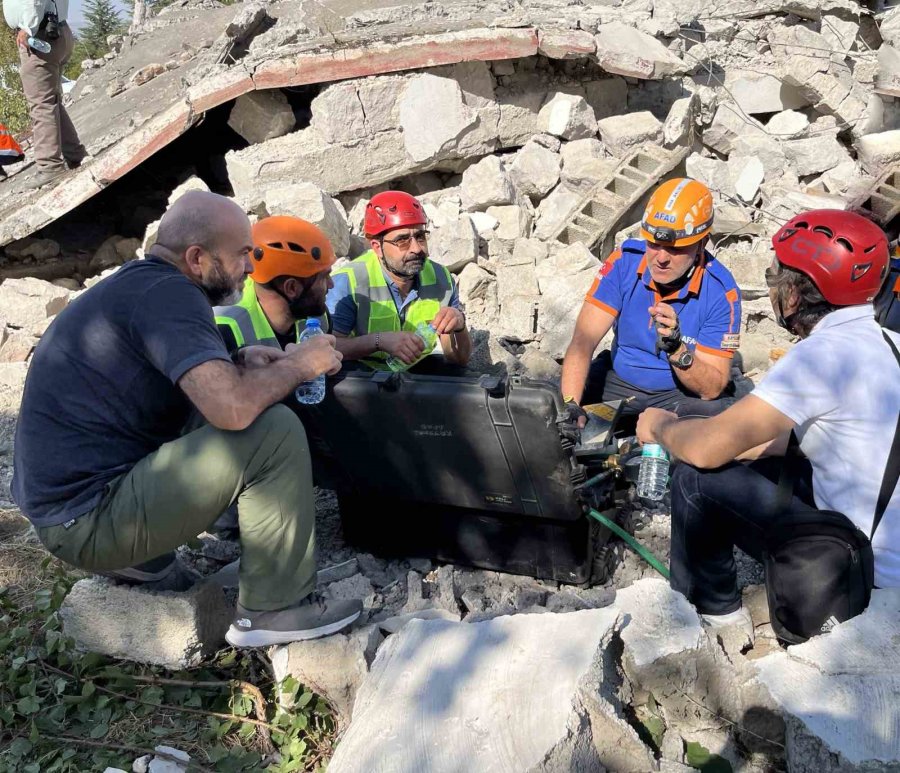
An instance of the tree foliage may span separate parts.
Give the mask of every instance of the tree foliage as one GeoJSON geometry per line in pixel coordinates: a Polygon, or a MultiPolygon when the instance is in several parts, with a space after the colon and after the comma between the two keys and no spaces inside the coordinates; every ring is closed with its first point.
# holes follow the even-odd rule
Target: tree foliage
{"type": "Polygon", "coordinates": [[[110,51],[107,38],[112,35],[121,34],[125,29],[125,25],[117,9],[112,0],[86,0],[84,7],[85,24],[81,32],[80,39],[89,58],[100,58],[110,51]]]}
{"type": "Polygon", "coordinates": [[[0,25],[0,122],[17,135],[29,126],[29,117],[19,74],[19,59],[15,39],[15,32],[4,25],[0,25]]]}

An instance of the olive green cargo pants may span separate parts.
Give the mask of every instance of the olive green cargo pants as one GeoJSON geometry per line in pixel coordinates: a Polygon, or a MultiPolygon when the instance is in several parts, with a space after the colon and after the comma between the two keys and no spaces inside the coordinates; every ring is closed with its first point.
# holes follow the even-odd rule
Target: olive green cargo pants
{"type": "Polygon", "coordinates": [[[277,404],[262,413],[252,425],[243,431],[225,431],[207,425],[164,445],[137,463],[132,470],[111,482],[99,506],[76,520],[68,529],[61,525],[37,529],[40,539],[51,553],[72,565],[92,572],[128,568],[171,551],[208,528],[234,501],[238,504],[241,550],[239,602],[249,610],[276,610],[295,604],[314,590],[316,578],[314,551],[315,508],[309,449],[302,424],[288,407],[277,404]]]}

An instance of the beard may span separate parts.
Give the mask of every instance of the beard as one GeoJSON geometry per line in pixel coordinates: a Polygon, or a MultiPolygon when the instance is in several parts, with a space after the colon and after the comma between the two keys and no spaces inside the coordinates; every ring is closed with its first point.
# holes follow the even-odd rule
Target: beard
{"type": "Polygon", "coordinates": [[[212,306],[222,306],[233,305],[240,300],[244,283],[244,276],[239,280],[234,280],[223,271],[219,257],[213,254],[213,270],[207,280],[203,281],[200,285],[212,306]]]}
{"type": "Polygon", "coordinates": [[[305,319],[311,317],[317,317],[322,315],[326,312],[327,308],[324,297],[316,298],[304,294],[291,300],[286,299],[288,304],[289,310],[294,319],[305,319]]]}
{"type": "Polygon", "coordinates": [[[384,265],[390,272],[396,276],[408,279],[413,279],[417,277],[421,271],[427,256],[423,253],[420,257],[410,259],[406,261],[399,261],[396,263],[388,260],[386,256],[382,255],[382,261],[384,265]]]}

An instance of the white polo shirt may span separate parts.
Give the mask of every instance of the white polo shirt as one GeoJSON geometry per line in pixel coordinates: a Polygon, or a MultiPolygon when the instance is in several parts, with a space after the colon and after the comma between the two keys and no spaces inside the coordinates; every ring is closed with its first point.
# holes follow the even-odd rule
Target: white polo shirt
{"type": "MultiPolygon", "coordinates": [[[[753,393],[796,423],[800,447],[812,464],[814,497],[818,509],[842,512],[868,536],[871,531],[874,512],[900,410],[900,369],[874,317],[873,305],[845,307],[826,315],[815,327],[809,337],[797,344],[766,376],[753,393]]],[[[879,587],[900,587],[900,486],[895,490],[874,539],[875,581],[879,587]]],[[[888,332],[899,350],[900,335],[888,332]]]]}

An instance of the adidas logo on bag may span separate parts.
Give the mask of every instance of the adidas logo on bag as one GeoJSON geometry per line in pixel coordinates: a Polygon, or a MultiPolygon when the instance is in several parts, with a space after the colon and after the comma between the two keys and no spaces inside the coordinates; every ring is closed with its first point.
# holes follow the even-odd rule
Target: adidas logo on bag
{"type": "Polygon", "coordinates": [[[836,617],[832,615],[825,621],[821,627],[821,632],[826,633],[831,632],[840,622],[836,617]]]}

